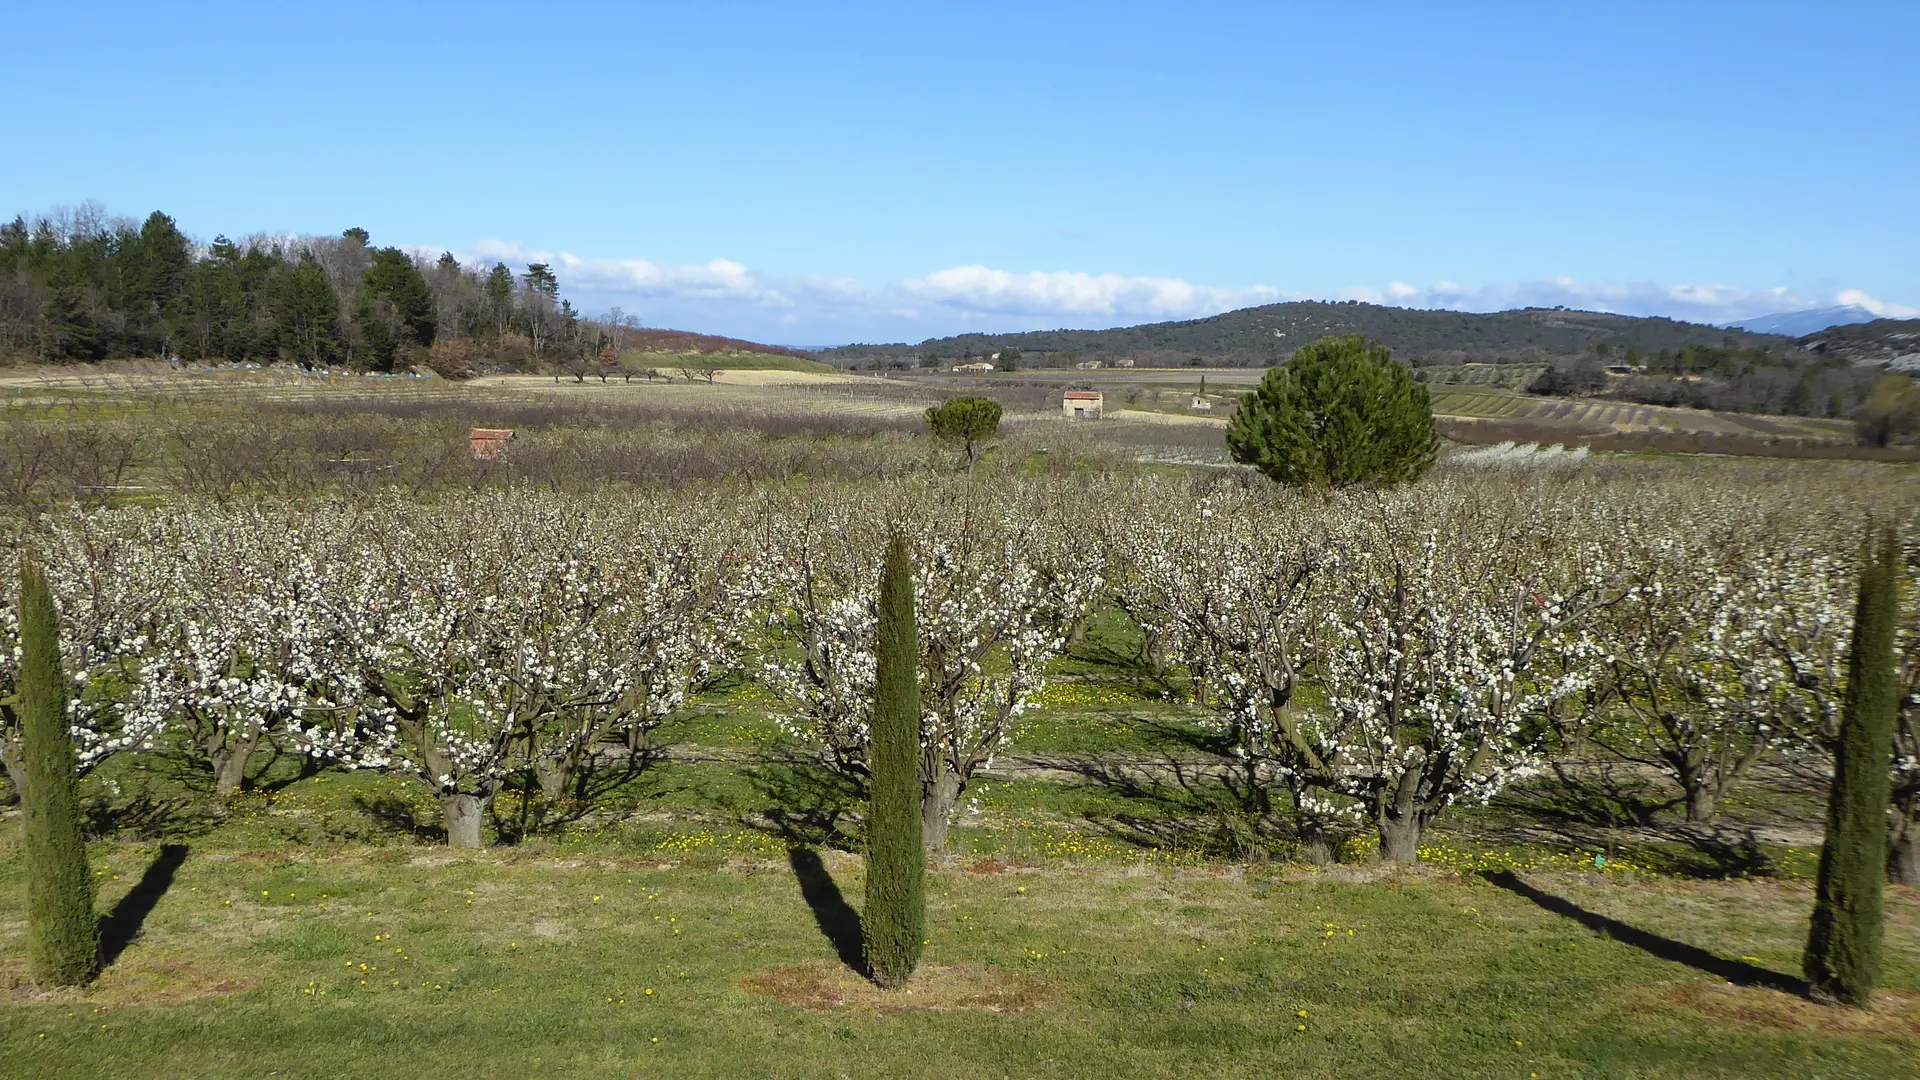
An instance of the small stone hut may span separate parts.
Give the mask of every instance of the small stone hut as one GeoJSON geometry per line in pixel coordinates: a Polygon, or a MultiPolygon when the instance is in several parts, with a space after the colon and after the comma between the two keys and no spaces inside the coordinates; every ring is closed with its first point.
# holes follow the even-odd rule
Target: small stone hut
{"type": "Polygon", "coordinates": [[[1070,390],[1063,393],[1063,417],[1070,419],[1101,419],[1103,412],[1103,393],[1092,390],[1070,390]]]}
{"type": "Polygon", "coordinates": [[[504,452],[507,444],[515,435],[514,429],[496,429],[474,428],[469,433],[469,445],[472,455],[477,458],[488,458],[497,456],[504,452]]]}

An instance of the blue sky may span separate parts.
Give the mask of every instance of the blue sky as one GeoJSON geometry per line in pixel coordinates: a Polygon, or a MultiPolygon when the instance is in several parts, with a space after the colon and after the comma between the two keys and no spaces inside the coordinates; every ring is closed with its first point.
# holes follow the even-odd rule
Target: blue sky
{"type": "Polygon", "coordinates": [[[964,330],[1123,325],[1293,298],[1352,298],[1484,310],[1542,302],[1711,321],[1852,300],[1896,316],[1920,312],[1920,3],[1142,4],[534,4],[122,5],[69,2],[12,6],[0,97],[12,105],[0,208],[27,213],[90,199],[128,216],[163,208],[196,237],[369,228],[377,241],[489,260],[553,262],[574,303],[594,313],[618,305],[649,323],[796,344],[912,339],[964,330]]]}

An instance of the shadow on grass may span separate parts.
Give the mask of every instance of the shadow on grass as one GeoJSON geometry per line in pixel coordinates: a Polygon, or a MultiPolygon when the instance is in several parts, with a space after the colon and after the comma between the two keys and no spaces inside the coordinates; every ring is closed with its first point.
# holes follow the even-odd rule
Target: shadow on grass
{"type": "Polygon", "coordinates": [[[446,830],[443,821],[422,822],[416,815],[412,803],[404,797],[388,792],[365,793],[356,791],[351,797],[353,808],[370,817],[380,829],[410,836],[419,842],[440,843],[446,841],[446,830]]]}
{"type": "Polygon", "coordinates": [[[111,965],[141,932],[145,919],[172,885],[175,873],[185,860],[189,851],[188,845],[171,843],[163,845],[158,855],[149,865],[138,882],[98,922],[99,953],[98,965],[102,970],[111,965]]]}
{"type": "Polygon", "coordinates": [[[1583,908],[1565,899],[1535,888],[1509,871],[1488,872],[1484,877],[1492,884],[1530,901],[1544,910],[1573,920],[1590,929],[1664,960],[1685,965],[1737,985],[1768,988],[1803,997],[1807,996],[1810,988],[1804,980],[1738,960],[1730,960],[1704,949],[1650,932],[1583,908]]]}
{"type": "Polygon", "coordinates": [[[810,908],[821,932],[832,943],[841,962],[865,979],[871,977],[864,951],[864,935],[859,913],[848,904],[816,851],[805,847],[791,847],[788,852],[789,861],[800,887],[803,898],[810,908]]]}
{"type": "Polygon", "coordinates": [[[498,797],[490,803],[489,813],[501,844],[519,844],[538,834],[558,834],[567,826],[605,809],[608,801],[616,796],[637,794],[643,780],[652,780],[655,767],[668,760],[662,748],[643,746],[631,749],[623,746],[616,750],[595,752],[574,775],[570,789],[557,798],[547,798],[537,780],[523,775],[516,778],[518,784],[509,784],[500,794],[518,793],[517,809],[510,814],[500,812],[506,801],[498,797]]]}
{"type": "Polygon", "coordinates": [[[193,800],[185,798],[157,799],[143,791],[122,799],[92,798],[83,800],[82,807],[89,836],[104,837],[125,831],[143,840],[191,838],[208,832],[218,824],[219,817],[193,805],[193,800]]]}
{"type": "Polygon", "coordinates": [[[858,831],[849,819],[866,802],[865,778],[845,775],[809,762],[787,758],[743,770],[759,803],[755,807],[733,806],[743,825],[772,833],[794,849],[822,847],[852,850],[857,846],[858,831]]]}
{"type": "Polygon", "coordinates": [[[1113,796],[1140,804],[1141,813],[1118,813],[1085,819],[1115,841],[1144,850],[1180,849],[1236,859],[1267,859],[1296,845],[1299,839],[1275,819],[1265,801],[1265,789],[1230,761],[1193,762],[1172,757],[1121,762],[1081,756],[1033,757],[1027,759],[1038,765],[1076,775],[1113,796]]]}

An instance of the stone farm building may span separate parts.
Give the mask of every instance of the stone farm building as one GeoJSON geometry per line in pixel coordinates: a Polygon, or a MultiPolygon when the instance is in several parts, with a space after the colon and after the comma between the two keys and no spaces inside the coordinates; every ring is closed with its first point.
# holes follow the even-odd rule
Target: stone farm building
{"type": "Polygon", "coordinates": [[[1100,391],[1086,390],[1066,390],[1063,395],[1063,416],[1069,419],[1101,419],[1103,411],[1103,395],[1100,391]]]}
{"type": "Polygon", "coordinates": [[[500,455],[505,449],[509,440],[514,439],[515,433],[513,429],[497,429],[475,428],[470,431],[469,440],[470,451],[475,458],[488,458],[500,455]]]}

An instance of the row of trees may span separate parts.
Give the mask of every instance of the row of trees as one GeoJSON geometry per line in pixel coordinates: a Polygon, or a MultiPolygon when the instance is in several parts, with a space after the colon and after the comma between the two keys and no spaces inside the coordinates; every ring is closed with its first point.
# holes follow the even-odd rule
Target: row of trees
{"type": "Polygon", "coordinates": [[[1635,347],[1618,354],[1603,343],[1588,354],[1552,362],[1527,386],[1530,393],[1559,396],[1595,396],[1646,404],[1828,418],[1857,417],[1873,395],[1880,374],[1878,369],[1854,367],[1841,358],[1786,359],[1767,349],[1692,344],[1677,351],[1662,350],[1644,358],[1635,347]]]}
{"type": "Polygon", "coordinates": [[[0,360],[20,358],[44,362],[85,362],[124,358],[179,358],[188,362],[277,363],[383,371],[428,363],[447,374],[459,374],[476,358],[529,367],[594,356],[639,324],[617,311],[600,320],[585,319],[563,296],[551,267],[536,263],[517,276],[502,263],[487,268],[464,265],[448,252],[429,260],[394,247],[375,247],[367,230],[351,227],[336,237],[255,236],[236,242],[223,235],[204,247],[189,239],[169,216],[156,211],[142,222],[111,218],[92,205],[0,225],[0,360]]]}
{"type": "MultiPolygon", "coordinates": [[[[692,688],[726,668],[749,672],[783,697],[790,726],[833,768],[863,781],[869,771],[878,573],[890,526],[909,544],[919,605],[923,832],[939,848],[959,798],[1011,743],[1075,630],[1100,603],[1118,603],[1143,630],[1142,660],[1188,692],[1235,748],[1254,809],[1290,819],[1309,843],[1367,827],[1390,858],[1416,858],[1422,831],[1453,803],[1482,800],[1569,757],[1623,760],[1670,777],[1700,822],[1763,760],[1822,763],[1838,733],[1860,520],[1838,494],[1671,482],[1654,502],[1628,479],[1451,475],[1396,490],[1298,493],[1218,481],[1199,491],[1167,479],[1028,481],[990,489],[956,480],[818,489],[803,498],[590,500],[513,491],[452,505],[384,501],[287,509],[197,505],[53,515],[36,537],[67,624],[62,652],[75,679],[72,718],[84,768],[117,751],[165,745],[200,754],[223,792],[236,790],[263,746],[414,776],[441,800],[452,840],[476,844],[489,802],[510,782],[552,805],[588,794],[692,688]]],[[[1920,878],[1920,636],[1904,614],[1901,734],[1890,839],[1901,878],[1920,878]]],[[[17,627],[0,621],[0,700],[12,699],[17,627]]],[[[18,783],[19,718],[0,713],[0,754],[18,783]]],[[[1910,589],[1920,565],[1909,520],[1900,571],[1910,589]]]]}

